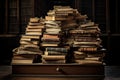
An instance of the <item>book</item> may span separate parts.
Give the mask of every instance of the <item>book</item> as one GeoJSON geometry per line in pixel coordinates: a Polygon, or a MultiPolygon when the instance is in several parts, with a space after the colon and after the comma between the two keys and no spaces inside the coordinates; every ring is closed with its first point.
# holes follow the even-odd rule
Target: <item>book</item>
{"type": "Polygon", "coordinates": [[[27,35],[23,34],[25,35],[21,35],[21,38],[26,39],[31,39],[31,38],[35,39],[39,39],[40,37],[41,36],[31,35],[27,35]]]}
{"type": "Polygon", "coordinates": [[[80,27],[86,27],[95,25],[95,23],[93,22],[87,22],[89,23],[81,24],[80,27]]]}
{"type": "Polygon", "coordinates": [[[44,42],[39,45],[46,47],[51,46],[52,47],[57,46],[55,47],[59,46],[59,43],[58,42],[50,43],[44,42]]]}
{"type": "Polygon", "coordinates": [[[97,64],[98,65],[103,63],[100,61],[88,60],[75,60],[76,63],[81,64],[94,65],[95,64],[96,65],[97,64]]]}
{"type": "Polygon", "coordinates": [[[41,25],[41,23],[39,22],[29,22],[28,25],[32,26],[41,25]]]}
{"type": "Polygon", "coordinates": [[[59,36],[57,35],[47,34],[43,34],[43,38],[52,39],[59,39],[59,36]]]}
{"type": "Polygon", "coordinates": [[[74,56],[75,60],[82,60],[86,58],[87,56],[88,55],[83,52],[78,51],[74,51],[74,56]]]}
{"type": "Polygon", "coordinates": [[[29,54],[14,54],[13,58],[12,59],[12,64],[27,64],[40,63],[42,62],[41,57],[41,55],[35,55],[31,54],[33,55],[29,54]],[[37,61],[36,59],[37,57],[37,61]]]}
{"type": "Polygon", "coordinates": [[[62,52],[67,53],[68,51],[68,49],[67,48],[59,47],[46,47],[46,51],[51,51],[62,52]]]}
{"type": "Polygon", "coordinates": [[[97,42],[80,42],[74,41],[73,45],[74,44],[78,44],[83,45],[100,45],[100,43],[96,41],[97,42]]]}
{"type": "Polygon", "coordinates": [[[38,36],[43,34],[42,33],[41,31],[28,31],[24,34],[29,35],[33,35],[37,36],[38,34],[38,36]]]}
{"type": "Polygon", "coordinates": [[[60,38],[54,38],[46,37],[42,37],[41,40],[43,42],[59,42],[60,40],[60,38]]]}
{"type": "Polygon", "coordinates": [[[52,55],[50,56],[55,55],[66,55],[68,53],[66,52],[53,51],[44,51],[44,55],[52,55]]]}
{"type": "Polygon", "coordinates": [[[42,58],[45,60],[52,60],[50,61],[55,60],[65,60],[65,55],[49,55],[45,56],[47,55],[42,55],[42,58]]]}
{"type": "Polygon", "coordinates": [[[35,29],[33,28],[38,29],[43,29],[44,27],[44,25],[27,25],[27,28],[31,29],[29,28],[35,29]]]}
{"type": "Polygon", "coordinates": [[[30,22],[35,23],[40,21],[40,18],[36,17],[32,17],[34,18],[30,18],[30,22]]]}
{"type": "Polygon", "coordinates": [[[27,32],[42,32],[42,29],[40,28],[28,28],[27,26],[26,31],[27,32]]]}
{"type": "Polygon", "coordinates": [[[57,20],[55,21],[63,20],[61,21],[66,20],[66,17],[54,16],[45,16],[45,20],[50,20],[54,21],[57,20]]]}

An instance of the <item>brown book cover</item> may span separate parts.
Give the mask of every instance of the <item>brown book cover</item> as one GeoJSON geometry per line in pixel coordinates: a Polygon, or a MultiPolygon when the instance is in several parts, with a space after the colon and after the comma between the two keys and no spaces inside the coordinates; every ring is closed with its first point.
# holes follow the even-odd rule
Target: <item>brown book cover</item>
{"type": "Polygon", "coordinates": [[[65,60],[65,55],[42,55],[42,58],[45,60],[65,60]]]}

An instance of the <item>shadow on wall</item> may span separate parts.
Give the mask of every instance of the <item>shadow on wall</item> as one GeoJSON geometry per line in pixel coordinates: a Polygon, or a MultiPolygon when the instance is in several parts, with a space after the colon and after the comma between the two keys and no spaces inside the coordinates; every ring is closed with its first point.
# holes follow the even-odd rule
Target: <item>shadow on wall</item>
{"type": "Polygon", "coordinates": [[[0,36],[0,65],[10,65],[11,63],[11,62],[13,55],[12,50],[18,46],[19,46],[19,37],[17,36],[13,36],[7,35],[9,36],[4,35],[6,36],[0,36]]]}

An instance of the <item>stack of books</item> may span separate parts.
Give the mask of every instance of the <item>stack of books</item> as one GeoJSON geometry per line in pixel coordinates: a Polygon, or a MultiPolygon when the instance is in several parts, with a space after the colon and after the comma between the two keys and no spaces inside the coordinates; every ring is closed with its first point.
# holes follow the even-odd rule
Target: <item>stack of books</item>
{"type": "Polygon", "coordinates": [[[61,32],[60,22],[54,21],[49,21],[51,20],[47,21],[47,20],[43,23],[45,23],[45,30],[41,39],[42,43],[41,42],[41,46],[46,47],[46,46],[50,46],[53,47],[51,46],[55,47],[59,46],[60,42],[60,38],[61,36],[60,32],[61,32]]]}
{"type": "Polygon", "coordinates": [[[61,31],[62,33],[61,26],[61,21],[51,20],[46,20],[46,18],[44,24],[45,22],[45,29],[42,36],[41,41],[41,47],[42,47],[45,49],[43,50],[44,54],[42,56],[42,62],[45,63],[65,63],[65,57],[67,53],[65,50],[65,48],[60,48],[62,47],[61,44],[61,39],[62,35],[61,31]]]}
{"type": "Polygon", "coordinates": [[[43,61],[41,62],[46,63],[58,63],[56,64],[62,63],[66,63],[66,56],[68,52],[67,48],[57,47],[46,47],[46,51],[45,49],[44,55],[42,55],[42,59],[43,61]]]}
{"type": "Polygon", "coordinates": [[[22,45],[33,44],[38,45],[40,40],[40,38],[44,29],[44,25],[41,20],[40,18],[36,17],[34,18],[30,18],[30,22],[28,24],[26,28],[25,34],[21,35],[20,44],[22,45]]]}
{"type": "Polygon", "coordinates": [[[68,32],[73,36],[71,37],[75,40],[72,40],[72,45],[75,49],[74,52],[74,56],[76,61],[81,61],[79,60],[87,61],[85,62],[86,64],[88,60],[89,64],[90,62],[93,63],[101,63],[102,61],[103,56],[103,52],[99,51],[101,50],[101,43],[102,41],[99,36],[100,36],[100,32],[101,33],[99,28],[98,25],[99,24],[96,24],[90,20],[86,20],[80,24],[78,28],[71,30],[68,32]]]}
{"type": "Polygon", "coordinates": [[[30,22],[29,22],[27,27],[26,28],[25,34],[21,36],[20,42],[21,46],[13,50],[17,55],[25,55],[26,58],[26,54],[32,55],[33,62],[37,62],[46,63],[80,63],[84,64],[93,63],[100,63],[101,65],[104,55],[105,54],[101,51],[102,49],[102,44],[101,46],[102,41],[100,38],[101,30],[100,32],[99,25],[92,21],[87,19],[88,17],[85,13],[85,15],[80,14],[77,9],[74,9],[69,6],[54,6],[53,10],[49,10],[47,13],[47,16],[45,16],[45,19],[37,18],[38,17],[32,18],[30,18],[30,22]],[[34,56],[35,59],[33,59],[33,54],[34,56]]]}
{"type": "Polygon", "coordinates": [[[63,21],[67,19],[68,14],[73,13],[73,8],[72,8],[69,6],[54,6],[54,9],[53,10],[49,10],[47,13],[47,16],[45,16],[46,21],[47,20],[53,20],[57,21],[58,20],[63,21]]]}
{"type": "Polygon", "coordinates": [[[21,35],[20,42],[20,46],[14,49],[13,51],[14,53],[12,63],[34,63],[41,62],[41,59],[42,51],[41,51],[39,46],[40,40],[41,37],[44,29],[44,24],[42,19],[37,17],[33,17],[35,18],[30,18],[30,22],[28,24],[26,28],[25,34],[21,35]]]}

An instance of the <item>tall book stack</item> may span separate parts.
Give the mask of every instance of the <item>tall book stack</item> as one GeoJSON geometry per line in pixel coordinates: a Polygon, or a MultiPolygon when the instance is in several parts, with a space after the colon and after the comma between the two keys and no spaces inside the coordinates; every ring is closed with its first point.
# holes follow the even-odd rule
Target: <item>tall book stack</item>
{"type": "Polygon", "coordinates": [[[54,9],[53,10],[49,10],[47,14],[47,16],[45,16],[45,29],[46,27],[44,34],[43,32],[43,37],[41,39],[42,43],[41,44],[42,47],[45,47],[44,54],[42,57],[43,59],[43,63],[66,63],[66,56],[68,52],[68,50],[69,48],[64,46],[63,43],[63,35],[62,24],[67,18],[69,13],[73,13],[73,9],[68,6],[54,6],[54,9]]]}
{"type": "Polygon", "coordinates": [[[62,31],[64,35],[62,37],[62,44],[66,45],[70,47],[70,49],[69,54],[68,52],[66,59],[67,57],[67,62],[75,62],[71,59],[73,59],[77,62],[84,63],[101,63],[104,56],[103,52],[101,50],[101,42],[102,42],[99,36],[100,36],[100,30],[98,26],[100,25],[96,24],[90,20],[87,20],[87,15],[83,15],[76,10],[78,9],[74,9],[69,6],[54,6],[54,10],[50,10],[48,13],[48,15],[46,19],[48,19],[48,17],[52,17],[52,20],[61,20],[61,25],[62,31]]]}
{"type": "Polygon", "coordinates": [[[65,58],[67,51],[66,53],[66,48],[62,48],[61,45],[61,36],[62,36],[61,32],[61,28],[60,25],[61,27],[61,22],[59,21],[51,20],[47,20],[43,23],[45,23],[45,30],[41,39],[41,46],[44,47],[44,54],[42,56],[43,63],[65,63],[65,58]]]}
{"type": "Polygon", "coordinates": [[[13,61],[11,62],[16,63],[29,63],[40,62],[41,60],[42,51],[38,48],[40,48],[38,44],[40,43],[40,39],[42,35],[44,28],[44,26],[43,19],[36,17],[32,18],[30,18],[30,22],[28,24],[26,28],[25,34],[23,35],[21,35],[20,42],[20,46],[13,50],[14,54],[13,61]]]}
{"type": "MultiPolygon", "coordinates": [[[[74,9],[69,6],[54,6],[54,9],[53,10],[49,10],[47,14],[47,16],[45,16],[46,23],[45,27],[46,25],[46,30],[44,35],[43,33],[43,36],[42,41],[43,41],[42,46],[46,46],[43,44],[47,43],[47,47],[45,50],[45,55],[43,55],[43,60],[46,61],[47,59],[45,57],[49,57],[48,60],[51,57],[53,58],[54,55],[49,55],[50,54],[53,52],[55,52],[52,54],[56,54],[54,53],[58,52],[56,53],[60,55],[56,55],[55,59],[56,58],[59,57],[58,59],[62,56],[64,55],[62,53],[65,53],[64,57],[65,61],[65,63],[69,63],[74,62],[73,57],[74,59],[74,56],[71,50],[70,51],[71,44],[69,44],[65,43],[67,42],[67,37],[68,39],[71,35],[68,34],[69,30],[74,29],[75,29],[79,26],[78,22],[80,21],[84,21],[84,18],[88,17],[86,15],[82,15],[76,10],[78,9],[74,9]],[[46,38],[50,37],[51,36],[51,40],[52,38],[53,40],[52,40],[53,42],[52,43],[55,43],[55,39],[54,39],[55,35],[54,37],[52,36],[51,35],[52,34],[53,36],[53,32],[55,34],[56,31],[59,31],[57,32],[57,36],[56,39],[57,37],[59,41],[60,39],[60,44],[58,45],[59,44],[54,45],[54,50],[52,45],[52,47],[48,44],[48,43],[52,42],[51,41],[49,42],[50,41],[46,41],[44,40],[46,35],[47,36],[49,36],[46,38]],[[59,51],[58,51],[57,52],[55,46],[56,48],[57,46],[57,50],[59,49],[61,50],[60,46],[61,47],[65,47],[63,48],[67,50],[67,52],[62,52],[61,51],[61,56],[59,51]],[[50,48],[52,48],[52,49],[53,51],[52,52],[50,48]],[[58,37],[58,33],[60,34],[58,37]],[[46,34],[47,32],[47,35],[46,34]],[[47,56],[46,55],[47,53],[47,56]]],[[[61,61],[57,61],[55,62],[59,62],[61,61]]]]}
{"type": "Polygon", "coordinates": [[[85,18],[84,22],[80,22],[79,26],[78,27],[78,28],[71,30],[68,32],[72,35],[71,37],[73,38],[72,42],[73,52],[75,59],[76,62],[85,63],[99,63],[101,64],[103,56],[103,52],[101,50],[101,40],[99,36],[100,34],[100,30],[98,26],[98,24],[96,24],[90,20],[86,20],[85,18]]]}
{"type": "Polygon", "coordinates": [[[25,34],[21,36],[20,43],[21,45],[32,44],[38,45],[39,43],[40,38],[44,29],[44,24],[42,23],[42,19],[41,19],[37,17],[33,18],[30,18],[30,22],[28,24],[26,28],[25,34]]]}

